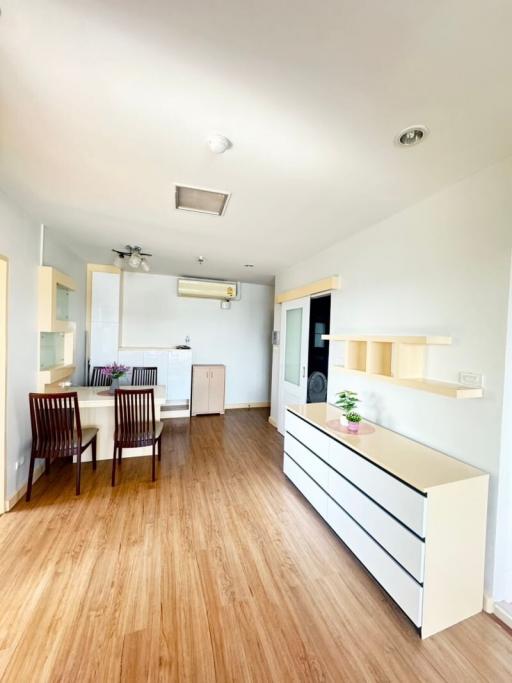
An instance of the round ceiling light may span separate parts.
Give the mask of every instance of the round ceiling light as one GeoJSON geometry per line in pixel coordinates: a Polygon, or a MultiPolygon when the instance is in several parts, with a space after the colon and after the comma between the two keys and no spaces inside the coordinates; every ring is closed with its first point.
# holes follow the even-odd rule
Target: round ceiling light
{"type": "Polygon", "coordinates": [[[414,125],[416,126],[411,126],[405,129],[398,134],[395,140],[398,145],[407,147],[414,146],[423,141],[428,134],[428,129],[422,125],[414,125]]]}

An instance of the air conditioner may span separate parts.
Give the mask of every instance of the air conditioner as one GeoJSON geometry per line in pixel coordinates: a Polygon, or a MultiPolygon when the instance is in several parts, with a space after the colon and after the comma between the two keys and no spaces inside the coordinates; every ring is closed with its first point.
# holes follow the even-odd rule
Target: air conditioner
{"type": "Polygon", "coordinates": [[[229,300],[238,298],[238,283],[234,282],[210,280],[196,279],[178,278],[178,296],[186,297],[205,298],[224,300],[229,300]]]}

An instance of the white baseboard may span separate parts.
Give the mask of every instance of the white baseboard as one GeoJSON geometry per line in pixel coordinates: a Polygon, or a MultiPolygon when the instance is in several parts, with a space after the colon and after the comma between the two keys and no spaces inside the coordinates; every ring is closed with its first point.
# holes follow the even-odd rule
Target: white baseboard
{"type": "Polygon", "coordinates": [[[486,613],[493,614],[494,612],[495,603],[493,598],[489,595],[485,593],[484,594],[483,605],[483,609],[486,613]]]}
{"type": "Polygon", "coordinates": [[[277,429],[277,423],[273,417],[271,416],[269,416],[268,419],[268,421],[271,425],[272,426],[277,429]]]}
{"type": "Polygon", "coordinates": [[[270,402],[257,402],[255,403],[250,403],[234,404],[226,405],[224,410],[241,409],[262,408],[266,408],[270,407],[270,402]]]}
{"type": "MultiPolygon", "coordinates": [[[[27,484],[25,483],[15,494],[6,500],[6,511],[12,510],[19,500],[25,496],[27,489],[27,484]]],[[[44,463],[42,464],[36,464],[34,468],[33,483],[35,483],[43,473],[45,468],[44,463]]]]}
{"type": "Polygon", "coordinates": [[[509,605],[505,606],[500,603],[494,603],[494,612],[495,616],[501,620],[505,625],[512,629],[512,609],[508,609],[509,605]]]}
{"type": "Polygon", "coordinates": [[[164,421],[169,419],[184,418],[190,417],[190,408],[185,408],[181,410],[161,411],[160,420],[164,421]]]}

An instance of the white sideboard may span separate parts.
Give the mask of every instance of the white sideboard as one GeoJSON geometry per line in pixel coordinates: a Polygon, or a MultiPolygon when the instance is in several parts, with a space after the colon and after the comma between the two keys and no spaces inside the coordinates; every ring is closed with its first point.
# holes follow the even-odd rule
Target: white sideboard
{"type": "Polygon", "coordinates": [[[346,434],[333,427],[342,414],[340,410],[328,404],[323,403],[288,407],[286,413],[283,470],[288,477],[416,626],[424,638],[482,611],[483,596],[488,475],[480,470],[377,425],[371,425],[373,432],[356,435],[346,434]]]}

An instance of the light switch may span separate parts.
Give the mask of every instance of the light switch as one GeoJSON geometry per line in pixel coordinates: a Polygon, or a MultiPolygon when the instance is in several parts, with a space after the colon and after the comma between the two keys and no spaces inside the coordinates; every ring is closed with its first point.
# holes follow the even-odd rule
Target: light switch
{"type": "Polygon", "coordinates": [[[483,374],[469,371],[459,371],[459,383],[465,386],[475,388],[481,388],[483,385],[483,374]]]}

